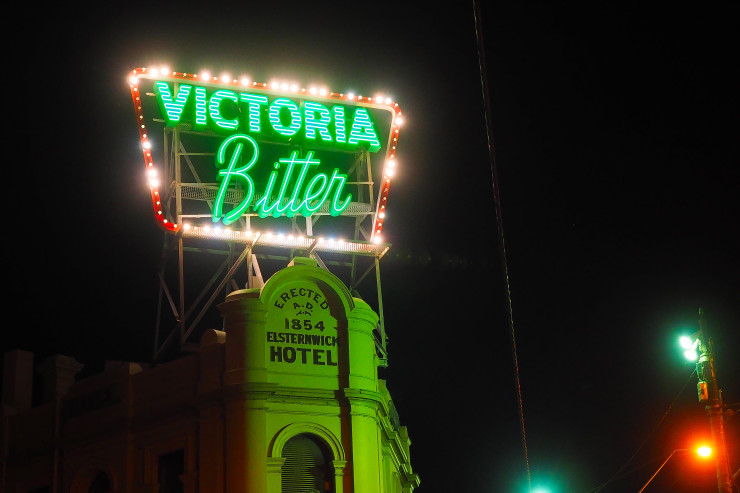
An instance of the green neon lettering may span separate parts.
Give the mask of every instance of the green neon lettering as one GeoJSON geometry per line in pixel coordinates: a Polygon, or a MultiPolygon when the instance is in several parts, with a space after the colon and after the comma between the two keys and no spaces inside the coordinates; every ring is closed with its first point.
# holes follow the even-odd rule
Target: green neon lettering
{"type": "Polygon", "coordinates": [[[370,152],[379,152],[381,144],[373,119],[367,107],[352,107],[353,115],[347,115],[347,106],[335,105],[330,108],[319,102],[303,100],[298,104],[292,99],[281,97],[271,100],[268,95],[235,92],[226,88],[213,91],[206,86],[194,86],[190,84],[177,84],[164,81],[155,81],[153,86],[157,101],[166,124],[171,127],[183,123],[191,123],[196,130],[209,126],[214,130],[232,132],[240,129],[251,134],[264,133],[263,112],[267,113],[271,133],[281,137],[299,137],[303,141],[328,146],[332,145],[367,148],[370,152]],[[241,105],[247,117],[241,121],[239,109],[241,105]]]}
{"type": "Polygon", "coordinates": [[[297,151],[293,151],[288,159],[283,158],[279,159],[279,162],[285,164],[289,164],[285,172],[278,196],[275,202],[275,206],[272,215],[275,217],[279,217],[287,211],[289,217],[293,215],[290,212],[291,200],[284,206],[280,205],[283,201],[287,190],[289,180],[290,180],[296,160],[297,155],[297,151]]]}
{"type": "Polygon", "coordinates": [[[260,106],[267,105],[268,99],[266,96],[243,93],[241,93],[240,98],[242,102],[248,102],[249,131],[257,133],[261,132],[260,106]]]}
{"type": "Polygon", "coordinates": [[[219,90],[212,94],[209,101],[209,111],[212,121],[220,128],[228,130],[234,130],[238,128],[239,124],[238,118],[230,119],[224,118],[221,113],[221,105],[224,100],[230,100],[238,104],[238,97],[233,91],[225,90],[219,90]]]}
{"type": "Polygon", "coordinates": [[[307,203],[310,199],[308,197],[308,189],[306,198],[302,201],[299,200],[298,195],[299,191],[302,186],[308,170],[310,166],[318,166],[321,162],[317,159],[313,159],[313,151],[309,151],[305,159],[296,161],[302,164],[302,167],[298,178],[295,184],[293,193],[290,202],[290,209],[287,214],[290,218],[299,212],[305,216],[310,215],[304,213],[310,209],[306,208],[307,203]]]}
{"type": "Polygon", "coordinates": [[[255,210],[261,218],[267,217],[277,205],[277,201],[270,205],[269,203],[277,177],[278,171],[280,164],[276,162],[274,165],[274,169],[269,176],[267,185],[261,198],[256,203],[254,208],[255,210]]]}
{"type": "Polygon", "coordinates": [[[346,143],[346,128],[344,106],[337,105],[332,107],[333,116],[334,116],[335,139],[337,143],[346,143]]]}
{"type": "Polygon", "coordinates": [[[343,174],[339,174],[337,169],[333,169],[332,175],[327,191],[331,189],[334,182],[338,182],[334,196],[329,208],[330,215],[337,216],[341,214],[349,205],[352,197],[351,193],[348,193],[343,203],[338,205],[340,194],[346,182],[347,175],[343,174]]]}
{"type": "Polygon", "coordinates": [[[165,118],[167,126],[174,126],[178,124],[183,114],[184,109],[190,95],[192,89],[192,85],[184,84],[179,85],[176,96],[173,98],[169,83],[161,81],[154,81],[154,90],[158,104],[162,113],[165,118]]]}
{"type": "Polygon", "coordinates": [[[318,210],[323,204],[326,198],[326,196],[321,200],[316,200],[323,192],[328,182],[327,174],[319,173],[312,178],[306,188],[306,195],[301,208],[300,212],[304,217],[308,217],[318,210]]]}
{"type": "Polygon", "coordinates": [[[194,124],[198,127],[202,127],[207,124],[206,97],[206,89],[203,87],[195,87],[195,119],[194,124]]]}
{"type": "Polygon", "coordinates": [[[227,168],[219,170],[218,174],[222,179],[214,205],[212,219],[215,223],[222,219],[223,203],[226,193],[232,177],[237,177],[242,179],[246,185],[246,193],[244,198],[240,204],[223,217],[223,224],[227,225],[232,223],[239,218],[251,203],[254,190],[254,182],[247,172],[255,163],[259,155],[259,149],[257,143],[252,137],[242,134],[235,134],[224,140],[220,146],[217,153],[217,165],[223,165],[226,161],[226,153],[227,149],[231,143],[237,143],[232,154],[227,168]],[[243,140],[252,145],[253,150],[252,157],[246,165],[235,169],[236,164],[240,159],[241,154],[243,147],[243,140]]]}
{"type": "Polygon", "coordinates": [[[305,135],[307,139],[316,140],[316,132],[320,135],[322,141],[331,142],[332,138],[330,133],[328,127],[332,120],[330,112],[325,106],[318,103],[305,101],[304,106],[304,115],[305,135]]]}
{"type": "Polygon", "coordinates": [[[292,136],[296,134],[300,128],[302,119],[298,106],[292,100],[285,98],[276,98],[270,105],[268,111],[268,117],[273,129],[278,133],[284,136],[292,136]],[[288,126],[283,125],[280,115],[283,108],[288,109],[290,116],[290,122],[288,126]]]}
{"type": "Polygon", "coordinates": [[[372,152],[377,152],[380,148],[380,142],[378,138],[372,121],[366,109],[364,108],[357,108],[355,112],[352,127],[350,131],[349,142],[350,145],[360,145],[360,142],[366,142],[368,145],[368,149],[372,152]]]}

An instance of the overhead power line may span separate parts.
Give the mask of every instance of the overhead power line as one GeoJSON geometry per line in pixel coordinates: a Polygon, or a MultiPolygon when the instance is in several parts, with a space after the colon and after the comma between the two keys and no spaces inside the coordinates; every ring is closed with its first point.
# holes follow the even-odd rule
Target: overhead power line
{"type": "Polygon", "coordinates": [[[504,237],[498,176],[496,166],[491,121],[491,115],[485,59],[485,53],[480,11],[477,1],[473,0],[475,28],[478,47],[478,57],[484,107],[485,121],[487,133],[489,157],[491,172],[494,203],[496,215],[500,254],[505,287],[507,316],[511,339],[517,398],[528,488],[531,491],[531,477],[524,418],[523,401],[513,317],[512,301],[507,259],[504,237]]]}

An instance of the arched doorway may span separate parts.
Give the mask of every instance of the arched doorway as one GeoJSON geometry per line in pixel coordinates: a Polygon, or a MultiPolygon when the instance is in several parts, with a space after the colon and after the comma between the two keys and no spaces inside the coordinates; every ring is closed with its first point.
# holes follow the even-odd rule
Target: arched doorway
{"type": "Polygon", "coordinates": [[[282,456],[285,460],[281,474],[282,493],[334,493],[334,471],[331,465],[332,457],[328,448],[317,436],[305,433],[292,436],[285,444],[282,451],[282,456]]]}

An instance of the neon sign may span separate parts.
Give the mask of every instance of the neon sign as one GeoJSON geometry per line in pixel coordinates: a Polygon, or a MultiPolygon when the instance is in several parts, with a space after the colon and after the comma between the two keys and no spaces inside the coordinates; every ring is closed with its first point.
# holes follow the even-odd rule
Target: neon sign
{"type": "MultiPolygon", "coordinates": [[[[330,215],[337,216],[348,206],[351,200],[351,194],[346,196],[343,201],[339,198],[346,180],[346,175],[338,174],[338,170],[334,168],[330,179],[323,173],[318,173],[303,187],[308,168],[320,164],[319,159],[313,159],[313,152],[309,151],[305,159],[299,159],[297,151],[293,151],[289,158],[282,158],[274,164],[274,170],[270,172],[266,187],[260,199],[256,202],[254,209],[260,217],[271,216],[275,217],[286,216],[291,217],[299,213],[304,216],[310,216],[324,204],[333,188],[335,192],[329,206],[330,215]],[[301,169],[292,187],[293,191],[285,203],[292,177],[295,164],[301,165],[301,169]],[[281,165],[287,165],[280,185],[276,187],[276,182],[281,165]],[[279,189],[278,197],[271,199],[274,191],[279,189]]],[[[213,221],[222,220],[224,224],[231,224],[240,217],[252,202],[255,186],[252,177],[247,173],[257,160],[259,153],[258,144],[251,136],[243,134],[234,134],[223,141],[219,148],[216,161],[221,165],[230,162],[226,168],[219,171],[222,180],[217,197],[213,214],[213,221]],[[224,198],[232,179],[241,179],[247,185],[245,197],[238,206],[225,215],[223,213],[224,198]],[[234,169],[241,156],[245,142],[251,146],[251,157],[246,165],[234,169]],[[235,148],[227,160],[229,147],[235,148]]]]}
{"type": "Polygon", "coordinates": [[[149,127],[159,127],[207,136],[215,142],[210,174],[217,190],[211,201],[211,222],[228,226],[246,216],[258,218],[309,217],[318,214],[336,217],[350,212],[356,200],[364,200],[373,207],[371,237],[377,243],[384,223],[388,192],[394,168],[401,113],[397,105],[388,99],[309,89],[184,73],[141,68],[132,70],[130,84],[146,166],[149,176],[155,215],[163,229],[177,233],[182,227],[164,204],[169,198],[161,196],[156,162],[166,156],[154,157],[149,127]],[[375,187],[369,200],[366,193],[354,191],[359,182],[348,175],[350,168],[335,156],[362,153],[380,157],[379,173],[365,182],[375,187]]]}
{"type": "Polygon", "coordinates": [[[164,81],[154,81],[154,89],[159,106],[168,126],[174,126],[187,122],[200,129],[207,127],[218,132],[248,131],[253,134],[261,134],[271,131],[272,135],[286,139],[299,137],[318,145],[332,145],[351,147],[365,146],[372,152],[377,152],[381,146],[372,120],[366,108],[356,106],[349,126],[344,105],[333,105],[330,109],[322,103],[304,100],[300,105],[285,96],[271,99],[267,96],[221,89],[208,93],[206,87],[180,84],[175,93],[171,84],[164,81]],[[265,108],[269,125],[265,125],[262,121],[265,108]],[[245,109],[247,117],[241,122],[240,115],[245,109]]]}

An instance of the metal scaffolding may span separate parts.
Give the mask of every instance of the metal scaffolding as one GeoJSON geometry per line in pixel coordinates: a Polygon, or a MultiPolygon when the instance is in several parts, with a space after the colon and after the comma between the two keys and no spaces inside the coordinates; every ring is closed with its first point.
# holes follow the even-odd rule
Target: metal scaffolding
{"type": "MultiPolygon", "coordinates": [[[[345,185],[352,195],[352,201],[340,216],[326,220],[330,210],[327,203],[309,217],[298,216],[261,218],[251,209],[227,228],[212,222],[214,203],[220,186],[214,164],[215,154],[213,141],[222,137],[181,127],[163,127],[163,183],[161,187],[161,206],[166,219],[182,226],[176,233],[165,232],[159,273],[159,293],[153,359],[158,361],[171,351],[192,351],[203,331],[221,323],[215,305],[236,289],[261,288],[269,277],[296,256],[311,257],[321,267],[336,275],[346,283],[353,295],[364,299],[376,308],[380,320],[375,334],[377,351],[382,365],[387,366],[387,340],[384,322],[379,262],[391,245],[371,243],[373,222],[377,213],[377,196],[370,153],[362,149],[351,151],[332,149],[331,154],[346,163],[347,181],[345,185]]],[[[242,202],[246,192],[236,183],[227,190],[224,202],[233,206],[242,202]]],[[[293,151],[304,152],[300,147],[270,142],[259,142],[275,154],[293,151]]],[[[261,198],[253,196],[252,206],[261,198]]]]}

